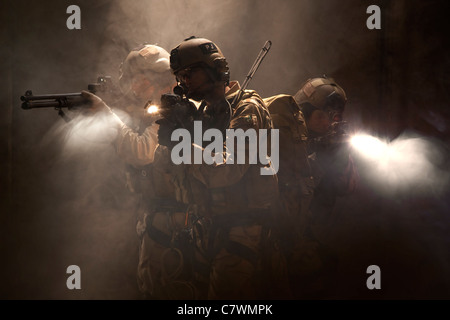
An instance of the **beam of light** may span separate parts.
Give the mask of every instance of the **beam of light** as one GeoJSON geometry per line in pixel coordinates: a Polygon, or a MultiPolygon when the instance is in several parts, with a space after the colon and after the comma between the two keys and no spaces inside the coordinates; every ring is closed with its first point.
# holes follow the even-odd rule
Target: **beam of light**
{"type": "Polygon", "coordinates": [[[385,192],[389,192],[393,190],[415,191],[426,192],[439,192],[448,185],[449,179],[449,171],[438,164],[445,158],[442,150],[430,140],[419,136],[409,136],[405,134],[390,142],[386,142],[372,136],[365,134],[358,134],[351,137],[351,144],[355,155],[365,164],[364,173],[369,179],[379,185],[385,192]]]}
{"type": "Polygon", "coordinates": [[[148,109],[146,109],[148,114],[154,114],[158,113],[159,109],[160,108],[156,105],[150,105],[150,106],[146,108],[148,109]]]}
{"type": "Polygon", "coordinates": [[[356,135],[352,136],[351,141],[352,146],[364,155],[372,159],[382,158],[386,154],[388,150],[387,144],[383,142],[379,139],[369,135],[363,134],[359,134],[361,135],[356,135]]]}
{"type": "Polygon", "coordinates": [[[76,155],[82,155],[97,154],[103,150],[111,148],[111,144],[117,136],[117,128],[111,116],[112,115],[101,113],[89,116],[79,115],[75,117],[68,123],[64,124],[64,126],[58,129],[63,140],[61,152],[64,158],[69,158],[76,155]]]}

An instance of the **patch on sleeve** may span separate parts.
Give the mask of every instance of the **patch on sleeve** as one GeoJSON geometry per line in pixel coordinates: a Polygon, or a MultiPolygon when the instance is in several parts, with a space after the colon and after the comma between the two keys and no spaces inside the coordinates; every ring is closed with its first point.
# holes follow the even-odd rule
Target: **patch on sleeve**
{"type": "Polygon", "coordinates": [[[232,119],[230,126],[232,128],[241,128],[245,129],[258,127],[257,126],[257,119],[256,115],[252,114],[246,114],[248,115],[243,115],[234,119],[232,119]]]}

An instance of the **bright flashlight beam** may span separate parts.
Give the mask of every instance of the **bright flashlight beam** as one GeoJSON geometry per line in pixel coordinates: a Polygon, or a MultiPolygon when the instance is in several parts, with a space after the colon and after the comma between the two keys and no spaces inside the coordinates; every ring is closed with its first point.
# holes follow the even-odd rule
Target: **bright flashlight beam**
{"type": "Polygon", "coordinates": [[[155,114],[159,111],[159,107],[156,105],[150,105],[147,109],[147,113],[150,114],[155,114]]]}
{"type": "Polygon", "coordinates": [[[351,145],[364,155],[371,159],[379,159],[383,157],[387,154],[388,150],[387,144],[376,138],[372,136],[368,135],[356,135],[351,138],[351,145]]]}
{"type": "Polygon", "coordinates": [[[421,187],[434,188],[446,184],[449,176],[448,172],[444,171],[436,166],[430,159],[438,160],[439,156],[437,148],[429,141],[419,136],[408,137],[404,135],[388,143],[377,138],[366,134],[359,134],[351,137],[351,144],[354,150],[360,157],[360,159],[371,165],[365,169],[368,176],[382,185],[387,191],[389,186],[397,188],[408,189],[421,187]]]}

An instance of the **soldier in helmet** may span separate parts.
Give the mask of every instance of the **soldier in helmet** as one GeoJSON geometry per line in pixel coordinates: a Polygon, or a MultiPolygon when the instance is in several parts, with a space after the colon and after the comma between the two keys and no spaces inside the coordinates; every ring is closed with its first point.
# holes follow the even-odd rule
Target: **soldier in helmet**
{"type": "MultiPolygon", "coordinates": [[[[284,298],[287,294],[278,287],[283,281],[283,272],[273,273],[273,267],[279,260],[269,260],[277,255],[271,245],[270,230],[271,210],[278,196],[277,181],[275,172],[271,175],[260,175],[260,169],[264,167],[270,169],[270,164],[250,164],[247,160],[244,164],[217,163],[211,164],[187,164],[173,165],[174,179],[179,200],[189,205],[197,222],[194,228],[198,245],[202,254],[210,264],[208,299],[252,299],[260,297],[271,298],[284,298]],[[264,292],[264,286],[271,288],[264,292]],[[271,295],[266,294],[271,290],[271,295]]],[[[270,129],[272,124],[268,110],[259,95],[254,90],[245,90],[238,100],[233,102],[240,89],[239,82],[230,81],[228,64],[222,52],[214,42],[203,38],[191,37],[183,41],[171,51],[171,69],[183,90],[183,95],[200,103],[196,119],[202,123],[204,129],[215,128],[224,133],[226,129],[270,129]]],[[[170,135],[174,128],[161,121],[158,137],[160,144],[173,146],[170,135]]],[[[221,155],[224,159],[235,151],[227,150],[221,155]]],[[[193,149],[203,147],[192,144],[193,149]]],[[[249,150],[247,142],[245,146],[249,150]]]]}
{"type": "Polygon", "coordinates": [[[325,76],[307,80],[294,97],[299,106],[305,118],[308,131],[308,151],[314,167],[315,182],[316,186],[311,205],[312,224],[329,224],[337,196],[349,194],[356,190],[358,179],[358,173],[349,151],[348,136],[345,131],[345,124],[343,116],[347,99],[345,92],[333,79],[325,76]]]}
{"type": "Polygon", "coordinates": [[[288,262],[288,270],[293,296],[297,298],[322,298],[330,286],[336,264],[335,255],[321,240],[317,230],[322,230],[329,221],[330,213],[333,209],[335,196],[353,192],[357,175],[345,143],[345,133],[340,130],[346,99],[345,91],[331,79],[325,77],[309,79],[295,96],[281,94],[264,99],[271,114],[274,125],[280,132],[280,166],[278,174],[281,202],[285,214],[278,219],[282,233],[282,247],[288,262]]]}
{"type": "Polygon", "coordinates": [[[157,133],[159,125],[155,122],[159,117],[158,113],[148,114],[149,108],[159,105],[161,96],[169,92],[175,84],[169,63],[169,53],[159,46],[146,44],[132,50],[121,65],[119,82],[122,90],[132,103],[121,106],[130,116],[125,123],[98,97],[88,92],[82,92],[85,96],[94,101],[92,111],[97,112],[102,110],[111,113],[114,125],[119,131],[113,144],[118,155],[127,164],[126,173],[126,183],[129,191],[139,195],[140,199],[137,210],[137,224],[136,228],[140,242],[137,276],[139,289],[146,299],[195,299],[201,297],[201,290],[192,275],[190,261],[191,250],[185,240],[189,224],[185,223],[186,205],[176,201],[170,173],[167,168],[170,158],[167,147],[157,144],[157,133]]]}
{"type": "Polygon", "coordinates": [[[300,298],[323,298],[328,294],[332,294],[333,286],[333,281],[336,275],[338,260],[336,253],[327,245],[326,235],[335,218],[333,214],[337,197],[355,192],[359,176],[349,151],[348,136],[345,131],[345,123],[343,119],[343,115],[347,98],[344,90],[331,78],[325,76],[308,79],[294,96],[296,102],[300,109],[306,123],[307,135],[307,168],[312,178],[312,191],[307,198],[307,209],[301,213],[305,217],[302,221],[303,234],[294,247],[293,254],[289,257],[291,280],[296,289],[294,295],[300,298]]]}
{"type": "Polygon", "coordinates": [[[167,51],[157,45],[143,45],[132,50],[121,65],[119,83],[126,100],[122,105],[117,107],[127,112],[128,117],[124,117],[119,110],[115,112],[98,97],[87,91],[83,91],[84,96],[95,102],[90,109],[91,112],[107,111],[113,115],[111,123],[118,131],[114,144],[118,155],[127,163],[136,166],[142,166],[153,162],[155,149],[157,144],[157,134],[158,126],[148,112],[147,107],[154,103],[159,103],[160,96],[164,93],[169,92],[174,84],[170,71],[169,62],[169,55],[167,51]]]}

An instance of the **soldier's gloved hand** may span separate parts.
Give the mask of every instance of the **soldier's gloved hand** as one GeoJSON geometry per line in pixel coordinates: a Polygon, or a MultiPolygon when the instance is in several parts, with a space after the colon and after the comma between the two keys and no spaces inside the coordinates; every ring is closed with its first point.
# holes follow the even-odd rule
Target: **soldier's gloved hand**
{"type": "Polygon", "coordinates": [[[173,131],[178,128],[174,123],[164,118],[156,121],[157,124],[159,124],[158,133],[157,132],[158,138],[158,142],[159,144],[167,147],[170,149],[172,149],[174,145],[178,143],[177,141],[171,141],[171,136],[173,131]]]}
{"type": "Polygon", "coordinates": [[[191,102],[186,100],[182,100],[181,97],[175,94],[163,94],[161,97],[161,104],[160,113],[162,117],[174,123],[178,123],[181,127],[185,127],[189,125],[189,123],[193,121],[197,113],[197,109],[195,105],[191,102]]]}
{"type": "Polygon", "coordinates": [[[82,97],[86,99],[89,105],[88,107],[83,110],[87,113],[95,113],[99,112],[104,111],[112,112],[111,108],[99,97],[96,95],[88,91],[84,90],[81,93],[82,97]]]}
{"type": "Polygon", "coordinates": [[[89,104],[90,105],[86,108],[81,109],[85,112],[83,113],[88,115],[92,115],[96,114],[100,112],[105,112],[109,115],[111,116],[112,122],[114,126],[119,125],[119,126],[123,124],[122,120],[115,114],[112,110],[101,98],[96,95],[91,93],[91,92],[84,90],[80,92],[83,98],[84,97],[89,104]]]}

